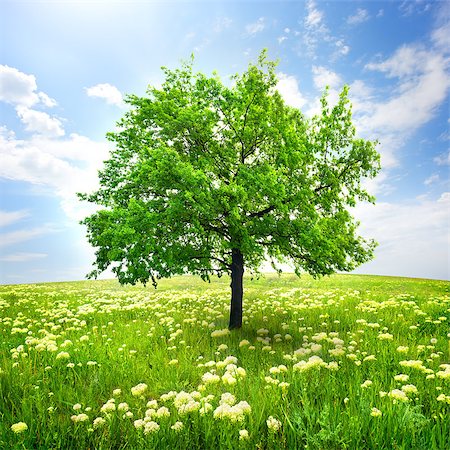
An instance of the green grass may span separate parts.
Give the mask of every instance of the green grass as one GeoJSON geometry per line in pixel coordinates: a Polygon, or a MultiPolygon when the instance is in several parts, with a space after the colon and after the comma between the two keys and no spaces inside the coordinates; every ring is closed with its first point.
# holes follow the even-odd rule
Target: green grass
{"type": "Polygon", "coordinates": [[[0,448],[11,449],[299,449],[446,449],[450,440],[450,326],[450,283],[443,281],[367,276],[338,275],[318,280],[306,277],[268,275],[258,280],[245,279],[244,328],[226,334],[229,306],[229,279],[214,279],[209,285],[191,276],[162,281],[156,291],[151,287],[123,287],[114,281],[56,283],[0,287],[0,448]],[[232,393],[238,406],[219,406],[223,393],[232,393]],[[16,434],[10,427],[21,421],[29,428],[16,434]],[[131,389],[143,382],[148,387],[139,395],[133,395],[131,389]],[[178,421],[184,425],[180,431],[170,428],[178,421]],[[240,439],[240,430],[248,430],[248,439],[240,439]],[[272,429],[267,425],[270,415],[276,420],[272,429]],[[208,384],[207,377],[218,382],[208,384]]]}

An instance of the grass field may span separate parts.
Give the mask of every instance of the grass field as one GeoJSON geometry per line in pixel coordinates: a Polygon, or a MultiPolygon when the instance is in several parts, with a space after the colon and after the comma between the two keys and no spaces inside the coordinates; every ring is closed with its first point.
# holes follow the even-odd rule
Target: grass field
{"type": "Polygon", "coordinates": [[[317,280],[303,277],[269,275],[258,280],[245,279],[243,329],[228,332],[229,279],[214,279],[209,285],[191,276],[162,281],[156,291],[151,287],[122,287],[113,281],[57,283],[0,287],[0,448],[9,449],[303,449],[447,449],[450,441],[450,282],[413,279],[342,275],[317,280]]]}

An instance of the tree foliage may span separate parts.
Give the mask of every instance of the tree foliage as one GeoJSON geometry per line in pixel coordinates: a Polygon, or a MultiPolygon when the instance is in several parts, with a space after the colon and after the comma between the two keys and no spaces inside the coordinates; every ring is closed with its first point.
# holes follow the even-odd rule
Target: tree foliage
{"type": "Polygon", "coordinates": [[[231,85],[224,84],[217,75],[210,77],[194,72],[192,60],[172,71],[164,67],[165,80],[161,88],[149,87],[146,96],[131,95],[126,99],[130,108],[118,124],[119,130],[108,134],[115,147],[99,174],[100,188],[92,194],[80,194],[81,198],[100,206],[99,210],[83,221],[87,228],[89,241],[96,249],[94,277],[110,266],[122,283],[144,282],[183,273],[198,274],[203,278],[232,271],[233,251],[241,255],[246,269],[256,272],[264,260],[289,261],[298,273],[305,271],[316,276],[351,270],[372,257],[375,243],[358,236],[356,223],[349,210],[359,201],[374,201],[362,183],[364,179],[374,177],[379,169],[379,156],[375,149],[376,143],[356,137],[347,87],[343,88],[336,105],[330,107],[326,91],[321,100],[321,113],[308,120],[298,109],[287,106],[276,89],[277,80],[274,63],[267,60],[263,51],[257,63],[249,65],[248,70],[233,77],[231,85]]]}

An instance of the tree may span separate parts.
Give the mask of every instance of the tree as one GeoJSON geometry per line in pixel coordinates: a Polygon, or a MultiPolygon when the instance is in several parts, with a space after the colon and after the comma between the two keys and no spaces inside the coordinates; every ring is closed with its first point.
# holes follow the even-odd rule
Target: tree
{"type": "Polygon", "coordinates": [[[298,275],[304,271],[316,276],[351,270],[372,257],[375,243],[357,236],[357,224],[349,210],[359,200],[374,202],[361,181],[375,176],[379,169],[379,158],[374,142],[355,137],[347,86],[343,89],[335,106],[329,106],[326,91],[321,100],[321,113],[308,121],[298,109],[287,106],[276,89],[275,63],[268,61],[264,50],[255,64],[250,64],[247,71],[234,77],[232,86],[224,85],[217,75],[210,77],[194,72],[192,60],[174,71],[164,68],[165,80],[161,88],[149,88],[146,96],[128,95],[127,102],[131,107],[118,124],[119,130],[106,135],[116,146],[99,174],[100,188],[92,194],[80,194],[81,198],[103,207],[84,220],[89,241],[96,249],[95,270],[88,275],[93,278],[110,266],[121,283],[152,282],[156,287],[157,279],[183,273],[199,274],[206,281],[213,274],[231,274],[230,328],[242,327],[243,268],[256,273],[262,262],[269,259],[273,263],[290,261],[298,275]]]}

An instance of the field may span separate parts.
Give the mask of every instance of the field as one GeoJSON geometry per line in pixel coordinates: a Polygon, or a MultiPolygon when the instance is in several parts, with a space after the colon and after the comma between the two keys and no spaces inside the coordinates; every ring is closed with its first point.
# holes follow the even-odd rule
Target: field
{"type": "Polygon", "coordinates": [[[189,276],[162,281],[156,291],[151,287],[122,287],[114,281],[103,281],[6,286],[0,288],[0,449],[305,449],[447,449],[450,441],[450,282],[366,276],[338,275],[320,280],[304,277],[268,275],[258,280],[244,279],[244,328],[228,332],[229,279],[215,279],[209,284],[189,276]]]}

